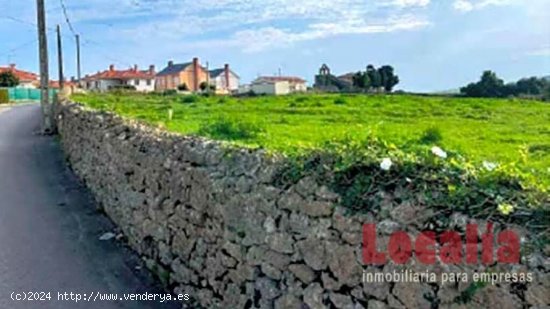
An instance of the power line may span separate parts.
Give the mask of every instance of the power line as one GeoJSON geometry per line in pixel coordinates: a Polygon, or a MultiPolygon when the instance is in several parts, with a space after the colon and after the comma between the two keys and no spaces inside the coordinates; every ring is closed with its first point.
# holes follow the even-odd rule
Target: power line
{"type": "Polygon", "coordinates": [[[77,35],[75,30],[74,29],[68,16],[67,10],[63,0],[60,0],[60,2],[62,9],[66,22],[69,27],[70,30],[73,34],[75,36],[77,35]]]}

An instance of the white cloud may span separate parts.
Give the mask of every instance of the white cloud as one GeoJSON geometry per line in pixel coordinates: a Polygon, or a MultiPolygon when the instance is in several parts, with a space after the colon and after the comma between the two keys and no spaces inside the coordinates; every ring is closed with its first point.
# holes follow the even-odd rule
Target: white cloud
{"type": "Polygon", "coordinates": [[[527,53],[528,56],[535,56],[546,57],[550,57],[550,46],[546,46],[548,47],[544,47],[537,49],[532,50],[528,52],[527,53]]]}
{"type": "Polygon", "coordinates": [[[455,0],[453,3],[453,9],[463,12],[468,12],[474,10],[482,9],[488,6],[495,6],[506,5],[510,4],[515,0],[476,0],[478,1],[470,0],[455,0]]]}
{"type": "MultiPolygon", "coordinates": [[[[261,51],[271,46],[287,46],[293,43],[346,34],[361,34],[419,29],[430,24],[423,14],[431,0],[388,0],[376,1],[354,0],[183,0],[122,0],[113,7],[111,0],[91,0],[87,2],[77,2],[77,0],[64,0],[73,2],[70,10],[76,23],[96,23],[100,25],[116,24],[108,30],[112,40],[120,41],[120,37],[138,44],[155,44],[151,42],[161,42],[165,47],[186,45],[215,47],[220,46],[234,46],[249,52],[261,51]],[[136,24],[135,19],[141,20],[136,24]]],[[[101,33],[104,39],[106,33],[101,33]]]]}
{"type": "Polygon", "coordinates": [[[398,6],[403,7],[408,7],[415,6],[424,7],[430,4],[430,0],[394,0],[393,3],[398,6]]]}

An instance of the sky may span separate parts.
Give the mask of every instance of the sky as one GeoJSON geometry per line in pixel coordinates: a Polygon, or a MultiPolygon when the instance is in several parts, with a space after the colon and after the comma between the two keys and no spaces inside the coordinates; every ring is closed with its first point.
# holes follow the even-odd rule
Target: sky
{"type": "MultiPolygon", "coordinates": [[[[187,62],[198,56],[202,64],[214,69],[229,63],[245,84],[260,75],[282,74],[302,77],[312,83],[321,65],[325,62],[336,75],[363,70],[369,63],[378,66],[388,64],[393,66],[401,81],[397,88],[410,91],[427,92],[454,89],[478,79],[483,70],[493,70],[506,81],[513,81],[523,77],[550,75],[550,0],[273,0],[45,0],[46,6],[51,78],[57,79],[57,52],[54,29],[57,24],[62,25],[65,76],[76,76],[76,51],[73,31],[81,35],[82,65],[83,74],[92,74],[113,64],[118,68],[127,68],[136,64],[142,69],[154,64],[158,70],[163,69],[169,60],[187,62]]],[[[12,63],[25,70],[38,71],[36,16],[35,0],[0,0],[0,66],[12,63]]]]}

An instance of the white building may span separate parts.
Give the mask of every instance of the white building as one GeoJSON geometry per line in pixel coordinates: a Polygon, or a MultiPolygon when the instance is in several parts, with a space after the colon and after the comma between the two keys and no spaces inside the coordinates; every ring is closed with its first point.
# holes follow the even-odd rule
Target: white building
{"type": "Polygon", "coordinates": [[[251,83],[251,91],[257,94],[282,95],[291,94],[289,93],[306,92],[307,90],[306,81],[300,78],[296,77],[288,77],[280,76],[272,77],[264,76],[258,78],[251,83]]]}
{"type": "Polygon", "coordinates": [[[151,92],[155,90],[155,68],[152,64],[148,70],[139,70],[137,65],[132,68],[125,70],[115,70],[114,65],[111,65],[108,70],[89,76],[87,75],[82,82],[83,89],[94,91],[107,91],[116,87],[131,86],[135,87],[136,91],[145,92],[151,92]]]}
{"type": "Polygon", "coordinates": [[[228,63],[222,68],[209,71],[210,79],[210,84],[216,87],[216,92],[222,94],[229,94],[237,92],[239,90],[240,82],[240,77],[234,72],[230,69],[228,63]]]}

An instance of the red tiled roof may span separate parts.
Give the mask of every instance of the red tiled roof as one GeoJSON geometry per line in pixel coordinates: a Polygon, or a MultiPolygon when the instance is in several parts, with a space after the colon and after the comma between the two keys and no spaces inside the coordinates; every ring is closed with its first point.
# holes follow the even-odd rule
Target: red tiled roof
{"type": "Polygon", "coordinates": [[[88,80],[111,79],[123,79],[127,80],[132,79],[155,79],[155,72],[151,72],[148,70],[142,71],[131,68],[127,70],[112,70],[110,69],[84,78],[84,80],[88,80]]]}
{"type": "Polygon", "coordinates": [[[28,82],[37,81],[38,79],[38,75],[34,73],[20,70],[16,69],[14,65],[13,65],[9,67],[0,67],[0,73],[2,73],[10,71],[18,78],[20,82],[28,82]]]}
{"type": "Polygon", "coordinates": [[[305,83],[307,82],[303,79],[298,77],[290,76],[262,76],[258,78],[257,77],[257,81],[266,81],[270,82],[287,81],[291,83],[305,83]]]}

